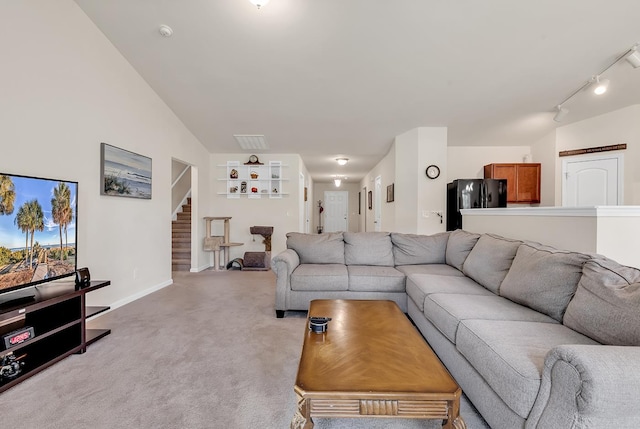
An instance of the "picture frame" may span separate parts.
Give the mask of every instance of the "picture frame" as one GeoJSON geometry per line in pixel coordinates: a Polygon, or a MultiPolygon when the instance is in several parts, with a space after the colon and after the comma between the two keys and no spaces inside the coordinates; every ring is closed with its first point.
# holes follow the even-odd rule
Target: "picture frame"
{"type": "Polygon", "coordinates": [[[123,149],[105,143],[101,143],[100,180],[100,195],[125,197],[143,199],[152,199],[152,159],[148,157],[123,149]]]}
{"type": "Polygon", "coordinates": [[[361,210],[362,200],[361,192],[358,192],[358,212],[359,216],[361,214],[361,210]]]}
{"type": "Polygon", "coordinates": [[[308,198],[308,188],[306,187],[304,187],[304,201],[306,202],[308,198]]]}
{"type": "Polygon", "coordinates": [[[394,184],[392,184],[387,186],[387,195],[386,202],[389,203],[394,201],[394,184]]]}
{"type": "Polygon", "coordinates": [[[371,210],[372,210],[372,192],[370,189],[368,192],[368,209],[371,210]]]}

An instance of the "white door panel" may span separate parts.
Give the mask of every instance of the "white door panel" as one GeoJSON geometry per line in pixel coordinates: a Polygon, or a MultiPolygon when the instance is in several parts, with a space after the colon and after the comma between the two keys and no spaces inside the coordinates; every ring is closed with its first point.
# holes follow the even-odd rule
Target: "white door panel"
{"type": "Polygon", "coordinates": [[[612,156],[604,156],[570,159],[563,161],[563,206],[575,207],[584,206],[622,205],[622,154],[612,156]]]}
{"type": "Polygon", "coordinates": [[[348,191],[324,191],[324,219],[325,223],[324,232],[348,231],[348,191]]]}

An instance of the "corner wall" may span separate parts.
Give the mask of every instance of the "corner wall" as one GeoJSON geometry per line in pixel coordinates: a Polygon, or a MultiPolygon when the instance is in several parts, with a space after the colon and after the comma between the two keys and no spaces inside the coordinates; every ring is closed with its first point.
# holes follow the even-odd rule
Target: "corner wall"
{"type": "MultiPolygon", "coordinates": [[[[197,166],[200,173],[199,184],[203,200],[199,207],[208,206],[209,173],[208,152],[72,0],[35,0],[26,2],[0,2],[0,15],[5,18],[0,29],[0,51],[3,57],[0,72],[0,139],[5,150],[0,158],[0,172],[78,181],[78,265],[89,267],[93,279],[110,279],[113,285],[87,295],[91,305],[117,306],[171,283],[171,166],[173,157],[197,166]],[[105,142],[152,158],[152,200],[100,196],[100,142],[105,142]]],[[[200,251],[198,258],[203,261],[205,253],[200,251]]]]}

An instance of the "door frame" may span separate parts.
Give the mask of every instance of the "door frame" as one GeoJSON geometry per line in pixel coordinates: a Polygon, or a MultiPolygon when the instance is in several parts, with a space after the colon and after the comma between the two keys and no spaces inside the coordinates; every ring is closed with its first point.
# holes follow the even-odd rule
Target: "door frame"
{"type": "Polygon", "coordinates": [[[563,207],[566,207],[567,201],[567,166],[571,162],[598,161],[615,158],[617,159],[618,166],[617,173],[617,193],[618,205],[624,205],[624,153],[620,152],[612,153],[609,152],[592,155],[579,155],[564,157],[563,156],[561,170],[561,186],[562,198],[561,203],[563,207]]]}

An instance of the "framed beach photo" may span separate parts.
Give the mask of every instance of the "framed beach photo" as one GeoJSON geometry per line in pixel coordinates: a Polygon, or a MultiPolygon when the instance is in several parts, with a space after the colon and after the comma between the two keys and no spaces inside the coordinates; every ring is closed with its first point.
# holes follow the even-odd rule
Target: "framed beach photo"
{"type": "Polygon", "coordinates": [[[101,164],[100,191],[101,195],[119,196],[126,197],[144,199],[151,199],[152,195],[152,159],[148,157],[113,146],[105,143],[101,143],[101,164]]]}

